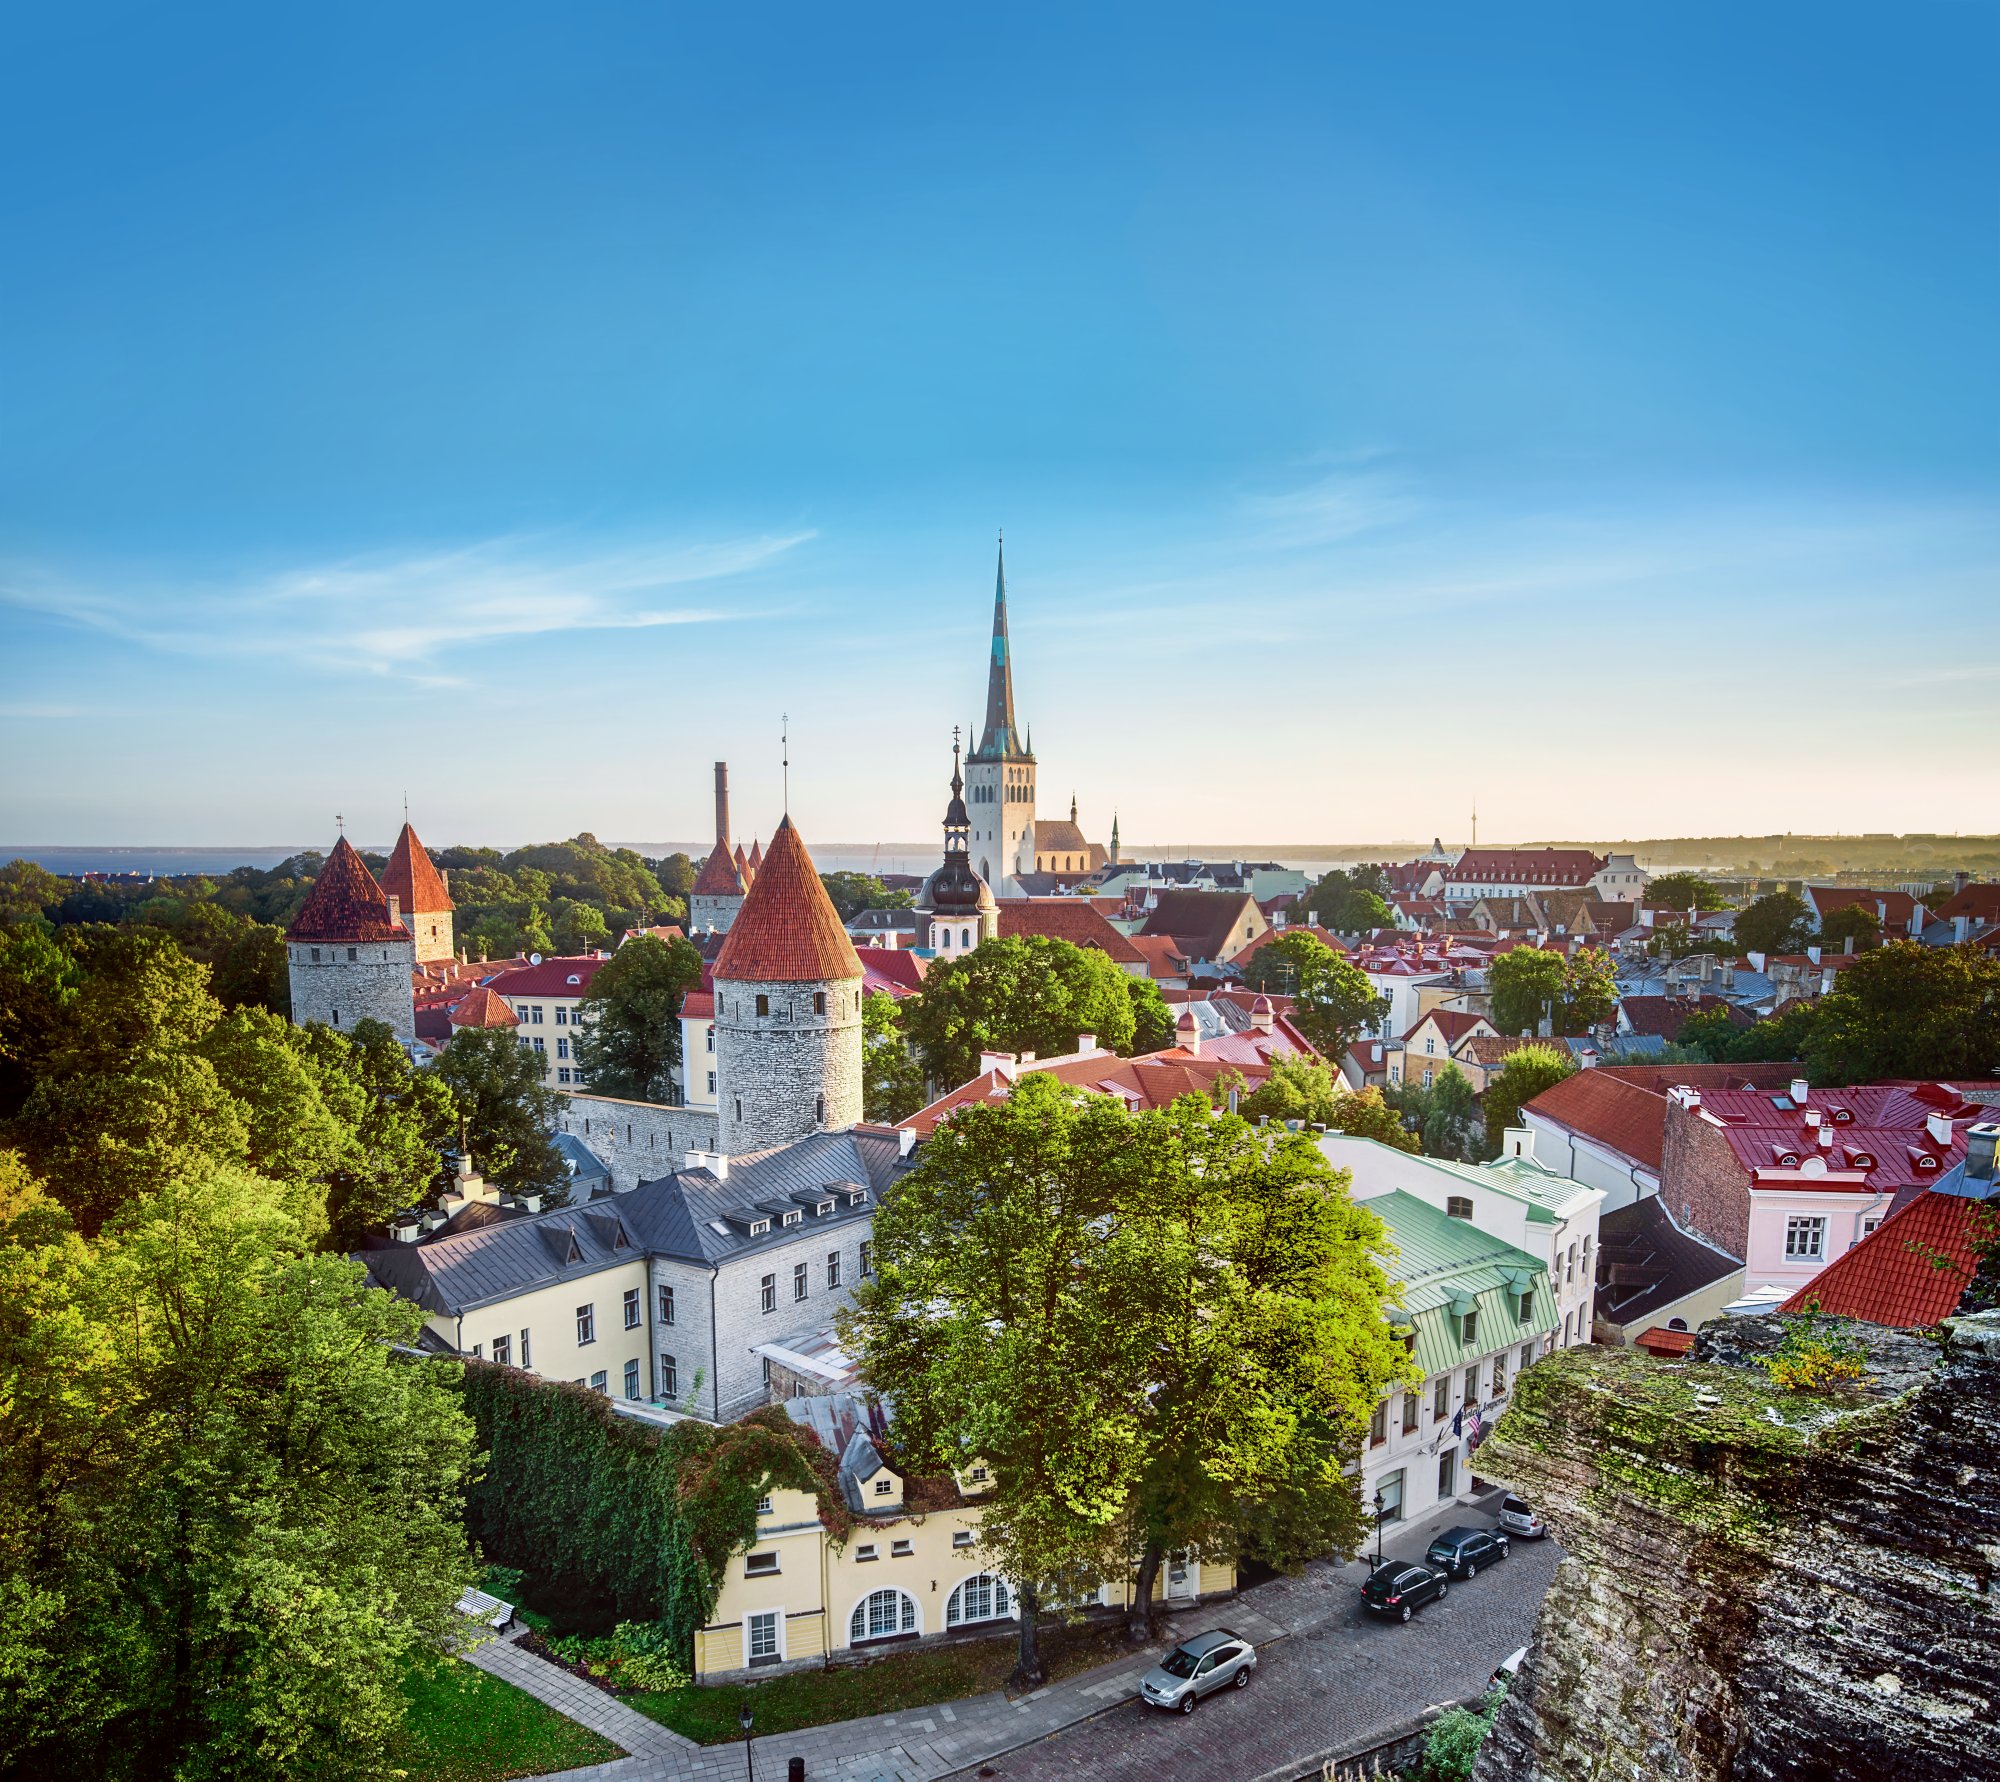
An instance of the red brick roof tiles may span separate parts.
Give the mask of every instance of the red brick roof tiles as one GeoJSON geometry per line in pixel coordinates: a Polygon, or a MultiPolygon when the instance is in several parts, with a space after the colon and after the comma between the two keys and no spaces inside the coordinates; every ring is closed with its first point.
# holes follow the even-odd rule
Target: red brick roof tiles
{"type": "Polygon", "coordinates": [[[1530,886],[1586,886],[1606,862],[1586,849],[1545,849],[1468,849],[1457,862],[1443,871],[1448,882],[1459,884],[1516,884],[1530,886]]]}
{"type": "Polygon", "coordinates": [[[1972,1245],[1980,1202],[1960,1196],[1926,1191],[1896,1212],[1786,1301],[1780,1310],[1796,1313],[1816,1301],[1821,1312],[1904,1329],[1927,1329],[1953,1313],[1978,1264],[1972,1245]]]}
{"type": "Polygon", "coordinates": [[[857,979],[865,975],[860,959],[788,814],[781,822],[744,901],[727,934],[713,969],[714,980],[742,982],[812,982],[857,979]]]}
{"type": "Polygon", "coordinates": [[[357,942],[408,941],[409,930],[390,918],[385,892],[343,834],[327,858],[305,902],[285,933],[289,941],[357,942]]]}
{"type": "Polygon", "coordinates": [[[704,864],[692,888],[693,894],[707,896],[742,896],[745,892],[743,878],[726,840],[720,840],[704,864]]]}
{"type": "Polygon", "coordinates": [[[1210,1058],[1205,1051],[1198,1059],[1175,1050],[1129,1059],[1106,1053],[1044,1065],[1036,1063],[986,1071],[901,1123],[926,1138],[940,1121],[964,1106],[1002,1100],[1011,1094],[1014,1079],[1021,1074],[1051,1074],[1067,1084],[1118,1096],[1131,1109],[1160,1109],[1189,1092],[1212,1096],[1218,1081],[1230,1072],[1242,1078],[1247,1088],[1255,1090],[1268,1076],[1268,1066],[1210,1058]]]}
{"type": "Polygon", "coordinates": [[[491,982],[488,988],[500,996],[517,999],[525,997],[580,998],[588,989],[593,978],[607,961],[595,955],[546,958],[540,964],[504,974],[491,982]]]}
{"type": "Polygon", "coordinates": [[[1090,899],[1059,897],[1004,900],[999,904],[1001,938],[1042,936],[1098,949],[1120,966],[1150,964],[1146,954],[1109,922],[1090,899]]]}
{"type": "Polygon", "coordinates": [[[1523,1108],[1622,1154],[1657,1172],[1662,1166],[1667,1102],[1664,1096],[1617,1079],[1600,1069],[1579,1071],[1536,1096],[1523,1108]]]}
{"type": "Polygon", "coordinates": [[[481,986],[472,991],[450,1013],[450,1024],[453,1029],[496,1027],[512,1028],[518,1025],[517,1018],[498,994],[491,987],[481,986]]]}
{"type": "Polygon", "coordinates": [[[1685,1355],[1691,1350],[1694,1340],[1694,1332],[1656,1326],[1650,1328],[1634,1339],[1634,1346],[1658,1356],[1671,1358],[1685,1355]]]}
{"type": "Polygon", "coordinates": [[[407,914],[449,913],[454,908],[442,878],[410,824],[405,821],[380,881],[383,892],[398,897],[401,910],[407,914]]]}

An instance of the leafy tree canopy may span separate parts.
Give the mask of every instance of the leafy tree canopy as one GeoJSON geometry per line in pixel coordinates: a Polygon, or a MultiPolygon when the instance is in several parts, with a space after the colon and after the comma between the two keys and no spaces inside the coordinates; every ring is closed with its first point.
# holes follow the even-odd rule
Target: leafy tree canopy
{"type": "Polygon", "coordinates": [[[1774,955],[1802,952],[1811,937],[1810,913],[1802,899],[1788,892],[1772,892],[1758,898],[1737,915],[1734,925],[1736,944],[1742,950],[1774,955]]]}
{"type": "Polygon", "coordinates": [[[1377,1089],[1349,1090],[1327,1062],[1317,1057],[1275,1058],[1265,1081],[1238,1099],[1242,1116],[1282,1124],[1291,1121],[1376,1140],[1408,1152],[1418,1151],[1418,1140],[1377,1089]]]}
{"type": "Polygon", "coordinates": [[[1420,1077],[1391,1086],[1383,1092],[1386,1101],[1419,1137],[1423,1154],[1458,1161],[1476,1161],[1481,1154],[1483,1126],[1476,1089],[1456,1063],[1447,1061],[1427,1086],[1420,1077]]]}
{"type": "Polygon", "coordinates": [[[1293,1022],[1314,1048],[1326,1058],[1338,1060],[1362,1032],[1381,1018],[1388,1010],[1389,1000],[1375,992],[1364,973],[1313,935],[1288,932],[1260,947],[1252,963],[1272,954],[1290,983],[1293,1022]]]}
{"type": "Polygon", "coordinates": [[[674,1077],[682,1062],[680,1015],[686,993],[700,984],[703,959],[686,939],[661,940],[644,934],[628,941],[598,969],[580,1005],[586,1024],[574,1041],[573,1051],[595,1093],[664,1104],[676,1100],[674,1077]]]}
{"type": "Polygon", "coordinates": [[[1489,975],[1493,1023],[1506,1035],[1537,1032],[1544,1017],[1550,1018],[1557,1036],[1580,1035],[1611,1017],[1617,1002],[1615,970],[1607,953],[1587,947],[1568,957],[1535,947],[1517,947],[1495,959],[1489,975]]]}
{"type": "Polygon", "coordinates": [[[1820,1000],[1803,1049],[1809,1075],[1816,1084],[1841,1085],[1891,1078],[1969,1079],[1990,1077],[2000,1065],[2000,960],[1971,946],[1927,947],[1913,941],[1897,941],[1863,955],[1840,974],[1835,991],[1820,1000]]]}
{"type": "Polygon", "coordinates": [[[1825,952],[1845,952],[1849,941],[1853,941],[1853,950],[1859,952],[1870,950],[1881,943],[1881,925],[1875,911],[1858,904],[1837,908],[1822,919],[1817,939],[1825,952]]]}
{"type": "Polygon", "coordinates": [[[0,926],[38,918],[47,909],[60,903],[65,893],[65,882],[35,863],[18,858],[0,867],[0,926]]]}
{"type": "Polygon", "coordinates": [[[1684,911],[1711,912],[1726,908],[1726,900],[1721,891],[1713,882],[1697,873],[1682,871],[1655,876],[1646,887],[1646,903],[1684,911]]]}
{"type": "Polygon", "coordinates": [[[1386,901],[1389,885],[1379,866],[1370,864],[1330,871],[1307,894],[1302,904],[1323,927],[1342,934],[1365,932],[1392,925],[1393,917],[1386,901]]]}
{"type": "Polygon", "coordinates": [[[848,922],[863,911],[875,909],[899,909],[912,907],[911,892],[903,889],[889,889],[878,877],[856,872],[821,873],[821,881],[843,923],[848,922]]]}
{"type": "Polygon", "coordinates": [[[1777,1016],[1763,1019],[1747,1027],[1732,1021],[1726,1009],[1713,1009],[1686,1021],[1676,1036],[1677,1044],[1697,1051],[1705,1060],[1718,1063],[1781,1062],[1800,1060],[1817,1018],[1814,1005],[1801,1000],[1788,1004],[1777,1016]]]}
{"type": "Polygon", "coordinates": [[[557,1205],[566,1198],[567,1170],[550,1137],[561,1104],[556,1093],[544,1084],[542,1063],[509,1029],[468,1027],[454,1036],[431,1068],[452,1094],[471,1154],[485,1177],[513,1193],[540,1193],[557,1205]]]}
{"type": "Polygon", "coordinates": [[[1488,1155],[1497,1157],[1503,1147],[1507,1128],[1519,1125],[1521,1109],[1527,1102],[1575,1072],[1577,1065],[1567,1051],[1544,1045],[1525,1045],[1508,1055],[1499,1071],[1490,1079],[1482,1099],[1488,1155]]]}
{"type": "Polygon", "coordinates": [[[926,1103],[924,1071],[906,1041],[896,999],[881,991],[867,995],[863,1007],[863,1117],[872,1122],[898,1123],[919,1111],[926,1103]]]}

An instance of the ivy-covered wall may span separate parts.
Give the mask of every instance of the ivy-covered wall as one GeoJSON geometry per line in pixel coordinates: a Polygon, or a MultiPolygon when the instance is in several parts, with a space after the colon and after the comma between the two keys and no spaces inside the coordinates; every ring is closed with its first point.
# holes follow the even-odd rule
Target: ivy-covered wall
{"type": "Polygon", "coordinates": [[[728,1557],[755,1536],[757,1500],[772,1484],[816,1492],[828,1527],[844,1535],[850,1518],[837,1489],[836,1465],[811,1433],[773,1406],[720,1428],[688,1420],[662,1430],[616,1414],[601,1393],[490,1363],[467,1361],[462,1388],[484,1460],[467,1500],[469,1528],[488,1559],[562,1587],[611,1596],[622,1619],[661,1621],[681,1653],[691,1659],[694,1636],[713,1608],[728,1557]]]}

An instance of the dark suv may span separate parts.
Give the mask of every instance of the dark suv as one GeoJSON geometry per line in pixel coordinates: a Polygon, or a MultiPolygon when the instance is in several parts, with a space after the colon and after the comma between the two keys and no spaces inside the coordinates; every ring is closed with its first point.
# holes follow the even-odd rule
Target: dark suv
{"type": "Polygon", "coordinates": [[[1361,1588],[1363,1607],[1373,1613],[1388,1616],[1407,1623],[1416,1607],[1432,1600],[1442,1600],[1448,1593],[1448,1581],[1444,1574],[1424,1566],[1397,1561],[1378,1565],[1361,1588]]]}
{"type": "Polygon", "coordinates": [[[1505,1535],[1469,1526],[1453,1527],[1432,1541],[1426,1552],[1427,1562],[1455,1578],[1469,1580],[1476,1577],[1479,1566],[1495,1564],[1509,1555],[1509,1543],[1505,1535]]]}

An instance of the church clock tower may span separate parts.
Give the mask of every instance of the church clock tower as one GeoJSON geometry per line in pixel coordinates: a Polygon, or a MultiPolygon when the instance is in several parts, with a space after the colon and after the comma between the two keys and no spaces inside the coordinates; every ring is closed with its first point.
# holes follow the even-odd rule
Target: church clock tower
{"type": "Polygon", "coordinates": [[[1034,871],[1035,759],[1020,733],[1015,718],[1008,635],[1003,544],[998,561],[986,712],[979,743],[966,760],[966,789],[970,821],[969,856],[979,876],[1001,897],[1025,896],[1016,875],[1034,871]]]}

